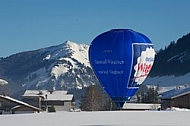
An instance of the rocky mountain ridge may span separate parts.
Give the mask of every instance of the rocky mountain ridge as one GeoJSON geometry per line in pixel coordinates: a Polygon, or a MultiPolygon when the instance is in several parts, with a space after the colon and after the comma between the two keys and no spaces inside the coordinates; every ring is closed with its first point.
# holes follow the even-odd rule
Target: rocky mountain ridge
{"type": "Polygon", "coordinates": [[[0,61],[0,78],[1,78],[7,81],[9,86],[14,94],[20,90],[33,89],[39,89],[37,90],[44,89],[51,90],[53,89],[60,90],[81,89],[88,86],[92,84],[99,83],[92,71],[88,58],[88,52],[89,46],[84,44],[77,44],[70,41],[66,41],[65,43],[55,46],[40,49],[32,51],[24,52],[12,55],[6,58],[2,58],[0,61]]]}

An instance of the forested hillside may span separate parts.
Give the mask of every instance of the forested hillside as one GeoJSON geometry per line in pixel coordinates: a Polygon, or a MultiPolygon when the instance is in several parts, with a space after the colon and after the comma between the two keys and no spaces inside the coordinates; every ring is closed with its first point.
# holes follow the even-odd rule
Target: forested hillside
{"type": "Polygon", "coordinates": [[[157,52],[155,61],[154,65],[150,74],[151,77],[159,76],[172,75],[178,76],[186,74],[190,72],[190,66],[189,68],[190,62],[190,34],[188,34],[177,40],[177,42],[172,41],[170,44],[163,49],[161,49],[157,52]]]}

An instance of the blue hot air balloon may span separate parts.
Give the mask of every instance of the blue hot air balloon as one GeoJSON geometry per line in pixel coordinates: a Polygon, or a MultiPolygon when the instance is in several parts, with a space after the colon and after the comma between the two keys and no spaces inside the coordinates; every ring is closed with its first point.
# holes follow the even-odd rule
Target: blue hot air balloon
{"type": "Polygon", "coordinates": [[[153,48],[153,45],[149,39],[144,35],[138,32],[134,31],[130,29],[114,29],[101,34],[94,39],[91,44],[89,50],[89,57],[90,63],[99,81],[105,90],[115,103],[118,107],[122,107],[125,102],[130,100],[149,73],[152,67],[154,60],[155,56],[155,52],[153,48]]]}

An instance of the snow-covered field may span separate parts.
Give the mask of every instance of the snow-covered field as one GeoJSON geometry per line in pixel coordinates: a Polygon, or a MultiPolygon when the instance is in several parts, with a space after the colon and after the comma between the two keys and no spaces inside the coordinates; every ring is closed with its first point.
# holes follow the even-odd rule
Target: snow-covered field
{"type": "Polygon", "coordinates": [[[189,126],[190,124],[190,111],[101,111],[97,112],[63,112],[49,113],[29,114],[25,114],[5,115],[0,115],[0,125],[3,126],[189,126]]]}

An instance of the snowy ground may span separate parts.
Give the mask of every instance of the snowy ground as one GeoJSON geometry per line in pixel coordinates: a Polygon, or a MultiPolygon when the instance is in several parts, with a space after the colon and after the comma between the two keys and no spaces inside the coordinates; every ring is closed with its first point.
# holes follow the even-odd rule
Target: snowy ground
{"type": "Polygon", "coordinates": [[[49,113],[29,114],[25,114],[5,115],[0,115],[0,125],[3,126],[189,126],[190,124],[190,111],[103,111],[99,112],[63,112],[49,113]]]}

